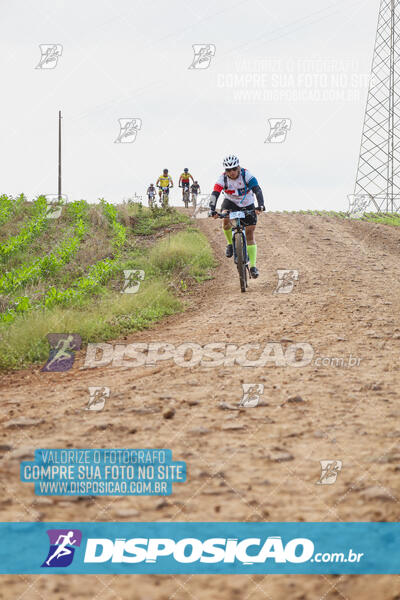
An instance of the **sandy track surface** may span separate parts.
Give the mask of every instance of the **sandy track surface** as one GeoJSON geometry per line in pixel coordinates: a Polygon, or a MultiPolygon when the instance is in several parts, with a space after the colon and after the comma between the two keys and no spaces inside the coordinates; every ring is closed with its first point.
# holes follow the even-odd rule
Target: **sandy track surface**
{"type": "MultiPolygon", "coordinates": [[[[332,218],[268,213],[261,215],[257,229],[259,280],[251,280],[247,294],[241,294],[233,262],[224,257],[225,242],[218,223],[209,219],[198,221],[221,261],[214,278],[188,294],[189,310],[164,320],[154,328],[127,337],[119,343],[144,342],[193,343],[265,344],[278,341],[284,350],[292,343],[308,342],[315,351],[312,363],[304,367],[267,365],[263,367],[226,366],[186,368],[169,359],[147,367],[126,368],[109,366],[82,370],[86,352],[79,353],[72,370],[65,373],[41,373],[39,367],[3,376],[1,388],[2,452],[1,471],[2,493],[0,503],[2,521],[399,521],[400,435],[399,423],[400,283],[400,231],[395,228],[332,218]],[[187,484],[174,484],[173,494],[165,499],[154,497],[76,499],[35,497],[32,485],[19,483],[19,460],[32,458],[35,447],[172,448],[174,460],[186,460],[188,468],[187,484]],[[102,412],[85,411],[89,386],[110,386],[111,395],[102,412]],[[265,385],[259,406],[237,411],[245,382],[265,385]],[[276,269],[297,269],[300,277],[290,294],[273,293],[277,285],[276,269]],[[321,475],[320,460],[342,460],[342,468],[334,485],[316,485],[321,475]],[[350,356],[361,359],[357,367],[328,366],[329,358],[343,358],[346,364],[350,356]],[[20,417],[43,420],[36,425],[16,426],[11,423],[20,417]],[[324,357],[324,367],[315,360],[324,357]]],[[[60,599],[79,598],[147,600],[260,599],[370,599],[393,600],[400,598],[400,578],[396,576],[69,576],[1,576],[0,598],[60,599]]]]}

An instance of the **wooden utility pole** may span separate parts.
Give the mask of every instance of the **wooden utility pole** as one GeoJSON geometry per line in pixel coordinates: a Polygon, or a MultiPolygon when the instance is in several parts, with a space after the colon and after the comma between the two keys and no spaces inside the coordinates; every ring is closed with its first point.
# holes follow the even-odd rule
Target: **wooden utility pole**
{"type": "Polygon", "coordinates": [[[61,111],[59,111],[59,118],[58,139],[58,201],[61,202],[62,192],[61,166],[61,115],[61,111]]]}

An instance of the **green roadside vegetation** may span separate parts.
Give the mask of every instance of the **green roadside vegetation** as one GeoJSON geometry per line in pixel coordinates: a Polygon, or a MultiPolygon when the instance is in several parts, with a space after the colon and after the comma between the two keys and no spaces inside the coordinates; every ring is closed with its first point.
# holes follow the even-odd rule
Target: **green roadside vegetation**
{"type": "MultiPolygon", "coordinates": [[[[152,210],[130,201],[116,207],[102,200],[94,206],[81,201],[64,206],[59,219],[48,219],[37,234],[14,254],[3,258],[3,268],[0,279],[0,369],[12,370],[43,362],[48,358],[49,345],[46,337],[48,333],[78,333],[84,343],[106,341],[150,326],[163,317],[183,310],[196,284],[212,277],[212,271],[216,264],[211,248],[206,237],[195,227],[187,216],[172,208],[152,210]],[[145,271],[137,293],[123,293],[126,270],[145,271]]],[[[38,209],[27,203],[26,211],[31,220],[37,218],[38,209]]],[[[15,219],[22,216],[16,210],[15,219]]],[[[10,224],[18,231],[18,224],[10,224]]]]}
{"type": "Polygon", "coordinates": [[[396,213],[364,213],[358,216],[351,215],[347,212],[341,211],[315,210],[305,210],[289,211],[283,210],[285,211],[272,211],[277,214],[298,214],[327,217],[348,218],[352,220],[357,220],[364,221],[386,225],[396,226],[400,226],[400,215],[396,213]]]}

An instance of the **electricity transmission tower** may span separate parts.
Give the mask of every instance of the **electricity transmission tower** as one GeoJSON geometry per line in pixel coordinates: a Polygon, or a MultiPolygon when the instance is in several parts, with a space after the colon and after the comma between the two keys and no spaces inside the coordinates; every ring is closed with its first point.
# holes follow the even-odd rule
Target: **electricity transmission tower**
{"type": "Polygon", "coordinates": [[[368,94],[354,194],[369,199],[377,211],[390,212],[398,212],[400,208],[400,51],[400,0],[381,0],[368,94]]]}

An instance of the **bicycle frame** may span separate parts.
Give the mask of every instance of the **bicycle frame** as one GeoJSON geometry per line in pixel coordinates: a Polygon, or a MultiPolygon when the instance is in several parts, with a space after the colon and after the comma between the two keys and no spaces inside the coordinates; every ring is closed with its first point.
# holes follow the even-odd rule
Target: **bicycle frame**
{"type": "MultiPolygon", "coordinates": [[[[248,281],[251,277],[247,244],[247,240],[245,230],[246,226],[241,221],[246,217],[246,213],[250,213],[254,210],[247,210],[244,208],[237,211],[229,211],[226,213],[219,213],[215,211],[215,214],[220,218],[224,219],[228,217],[231,221],[232,235],[232,242],[234,262],[236,264],[239,275],[241,291],[245,292],[248,285],[248,281]],[[236,236],[241,236],[241,242],[238,247],[242,246],[240,255],[238,255],[236,244],[236,236]],[[238,215],[231,218],[230,215],[231,212],[244,213],[244,218],[238,215]]],[[[210,216],[214,216],[211,213],[210,216]]]]}
{"type": "Polygon", "coordinates": [[[181,185],[182,189],[182,199],[184,203],[186,208],[190,200],[190,188],[189,184],[185,183],[184,183],[181,185]]]}
{"type": "Polygon", "coordinates": [[[157,186],[159,187],[160,195],[159,194],[160,201],[162,206],[168,206],[169,200],[169,195],[170,187],[157,186]]]}
{"type": "Polygon", "coordinates": [[[234,227],[232,227],[232,240],[234,260],[235,264],[237,264],[237,256],[235,239],[236,235],[243,235],[243,240],[245,252],[245,261],[247,266],[249,262],[249,258],[247,248],[247,240],[245,230],[245,226],[241,222],[240,218],[235,219],[236,222],[234,227]]]}

